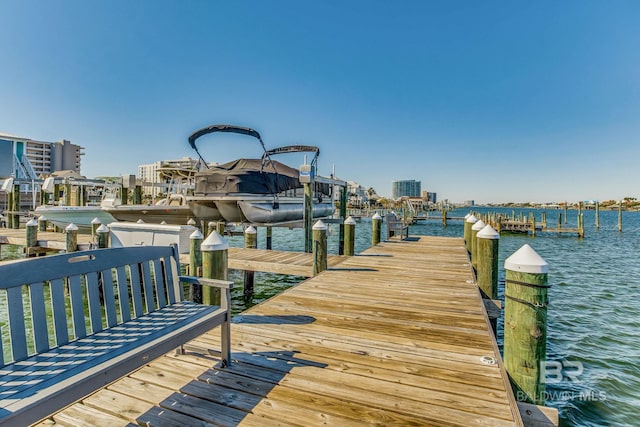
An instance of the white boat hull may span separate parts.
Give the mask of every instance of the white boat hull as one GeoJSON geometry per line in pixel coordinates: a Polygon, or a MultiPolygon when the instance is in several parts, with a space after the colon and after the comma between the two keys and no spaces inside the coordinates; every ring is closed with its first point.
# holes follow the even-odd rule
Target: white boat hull
{"type": "Polygon", "coordinates": [[[39,216],[44,216],[48,221],[61,228],[65,228],[72,223],[76,225],[81,232],[91,232],[91,222],[96,218],[103,224],[108,224],[115,221],[115,218],[98,206],[40,206],[35,209],[35,213],[39,216]]]}

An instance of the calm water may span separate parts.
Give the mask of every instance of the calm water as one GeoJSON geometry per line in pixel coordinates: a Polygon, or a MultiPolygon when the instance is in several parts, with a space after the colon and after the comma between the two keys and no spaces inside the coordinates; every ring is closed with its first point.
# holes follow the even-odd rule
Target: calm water
{"type": "MultiPolygon", "coordinates": [[[[547,405],[560,409],[561,426],[640,426],[640,263],[636,262],[640,250],[640,212],[623,212],[623,233],[617,232],[617,212],[601,211],[601,229],[595,230],[594,211],[585,211],[585,239],[570,236],[542,235],[535,237],[503,235],[500,240],[500,267],[506,258],[527,242],[549,263],[550,303],[548,310],[548,360],[550,364],[547,388],[548,396],[547,405]]],[[[304,278],[263,273],[256,273],[254,298],[246,302],[242,295],[242,274],[232,270],[229,277],[237,283],[233,298],[233,310],[237,313],[278,293],[300,282],[304,278]]],[[[410,228],[412,234],[462,237],[463,232],[462,221],[451,221],[445,230],[439,221],[428,221],[410,228]]],[[[303,231],[273,228],[273,249],[302,251],[304,246],[303,231]]],[[[371,222],[366,219],[357,224],[356,251],[360,252],[369,247],[371,240],[371,222]]],[[[328,241],[330,253],[337,253],[338,239],[338,225],[330,225],[328,241]]],[[[4,246],[0,255],[2,259],[17,256],[15,248],[4,246]]],[[[549,224],[557,223],[558,210],[547,210],[549,224]]],[[[258,234],[258,247],[265,248],[265,230],[261,228],[258,234]]],[[[243,237],[230,237],[231,246],[243,246],[243,237]]],[[[575,226],[577,213],[570,210],[568,227],[575,226]]],[[[504,271],[501,271],[500,295],[502,300],[504,271]]],[[[498,341],[502,344],[502,326],[499,322],[498,341]]],[[[452,216],[462,216],[469,211],[458,210],[452,216]]],[[[515,212],[528,215],[529,209],[519,209],[515,212]]],[[[536,218],[540,219],[540,210],[535,210],[536,218]]],[[[475,208],[481,212],[487,209],[475,208]]]]}

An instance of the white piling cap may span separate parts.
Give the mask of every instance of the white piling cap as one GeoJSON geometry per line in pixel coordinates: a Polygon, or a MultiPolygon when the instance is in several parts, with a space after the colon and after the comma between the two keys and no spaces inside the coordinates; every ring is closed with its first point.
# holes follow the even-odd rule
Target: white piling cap
{"type": "Polygon", "coordinates": [[[345,225],[356,225],[356,222],[350,215],[344,222],[345,225]]]}
{"type": "Polygon", "coordinates": [[[78,231],[78,226],[73,223],[70,223],[65,229],[65,231],[69,232],[70,231],[78,231]]]}
{"type": "Polygon", "coordinates": [[[327,226],[322,220],[318,220],[313,226],[312,229],[315,230],[327,231],[327,226]]]}
{"type": "Polygon", "coordinates": [[[47,218],[43,215],[42,215],[38,217],[38,221],[47,221],[47,218]]]}
{"type": "Polygon", "coordinates": [[[135,223],[142,224],[145,222],[141,219],[140,219],[135,223]]]}
{"type": "Polygon", "coordinates": [[[188,222],[187,220],[187,225],[195,226],[196,225],[196,221],[192,218],[189,218],[188,222]]]}
{"type": "Polygon", "coordinates": [[[549,269],[548,263],[543,259],[540,256],[532,247],[527,244],[525,244],[518,250],[505,260],[504,264],[504,268],[509,271],[538,274],[548,273],[549,269]]]}
{"type": "Polygon", "coordinates": [[[201,251],[205,252],[208,251],[214,251],[227,250],[229,247],[228,243],[218,232],[214,230],[209,235],[203,242],[201,245],[201,251]]]}
{"type": "Polygon", "coordinates": [[[479,231],[483,229],[486,225],[482,220],[479,220],[473,224],[472,229],[472,230],[477,231],[479,231]]]}
{"type": "Polygon", "coordinates": [[[500,237],[499,233],[489,225],[487,225],[479,231],[476,236],[478,238],[490,239],[495,240],[499,239],[500,237]]]}
{"type": "Polygon", "coordinates": [[[196,229],[193,233],[190,234],[189,238],[192,239],[203,239],[204,237],[200,230],[196,229]]]}
{"type": "Polygon", "coordinates": [[[100,220],[96,217],[91,221],[91,224],[97,225],[98,224],[102,224],[100,220]]]}
{"type": "Polygon", "coordinates": [[[33,218],[29,220],[26,224],[26,226],[38,226],[38,221],[37,221],[33,218]]]}
{"type": "Polygon", "coordinates": [[[163,220],[163,222],[162,220],[160,224],[163,225],[167,225],[167,222],[163,220]]]}
{"type": "Polygon", "coordinates": [[[103,233],[108,232],[110,231],[108,227],[106,225],[102,224],[96,231],[98,233],[103,233]]]}
{"type": "Polygon", "coordinates": [[[251,225],[244,230],[245,234],[257,234],[257,230],[252,226],[254,225],[251,225]]]}
{"type": "Polygon", "coordinates": [[[472,213],[466,220],[467,223],[472,223],[472,224],[478,221],[478,220],[472,213]]]}
{"type": "Polygon", "coordinates": [[[377,212],[372,216],[372,220],[382,220],[382,218],[377,212]]]}
{"type": "Polygon", "coordinates": [[[472,214],[471,213],[467,213],[464,217],[465,222],[472,214]]]}

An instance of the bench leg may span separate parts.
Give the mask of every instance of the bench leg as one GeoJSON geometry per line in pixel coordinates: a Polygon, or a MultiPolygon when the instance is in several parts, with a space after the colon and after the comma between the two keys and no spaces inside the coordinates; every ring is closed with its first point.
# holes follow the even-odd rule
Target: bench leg
{"type": "Polygon", "coordinates": [[[224,367],[230,366],[231,362],[230,339],[230,323],[228,318],[221,326],[221,366],[224,367]]]}

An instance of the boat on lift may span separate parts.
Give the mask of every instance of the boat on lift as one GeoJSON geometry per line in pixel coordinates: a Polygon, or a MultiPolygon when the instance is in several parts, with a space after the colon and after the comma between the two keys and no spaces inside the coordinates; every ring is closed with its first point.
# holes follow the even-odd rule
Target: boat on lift
{"type": "MultiPolygon", "coordinates": [[[[259,133],[249,128],[227,125],[214,125],[198,130],[189,137],[189,143],[207,168],[195,174],[194,195],[186,197],[196,218],[212,221],[221,221],[240,223],[245,222],[256,224],[272,224],[297,221],[304,219],[304,186],[300,179],[300,170],[291,167],[272,159],[272,155],[299,152],[315,152],[310,167],[315,169],[319,148],[312,146],[287,146],[267,151],[259,133]],[[242,158],[220,165],[210,167],[202,157],[196,145],[196,140],[202,136],[217,132],[225,132],[241,134],[253,137],[259,141],[263,151],[261,158],[247,159],[242,158]]],[[[326,184],[316,184],[314,189],[316,196],[313,201],[313,217],[325,217],[330,215],[336,210],[331,200],[331,187],[326,184]]]]}

